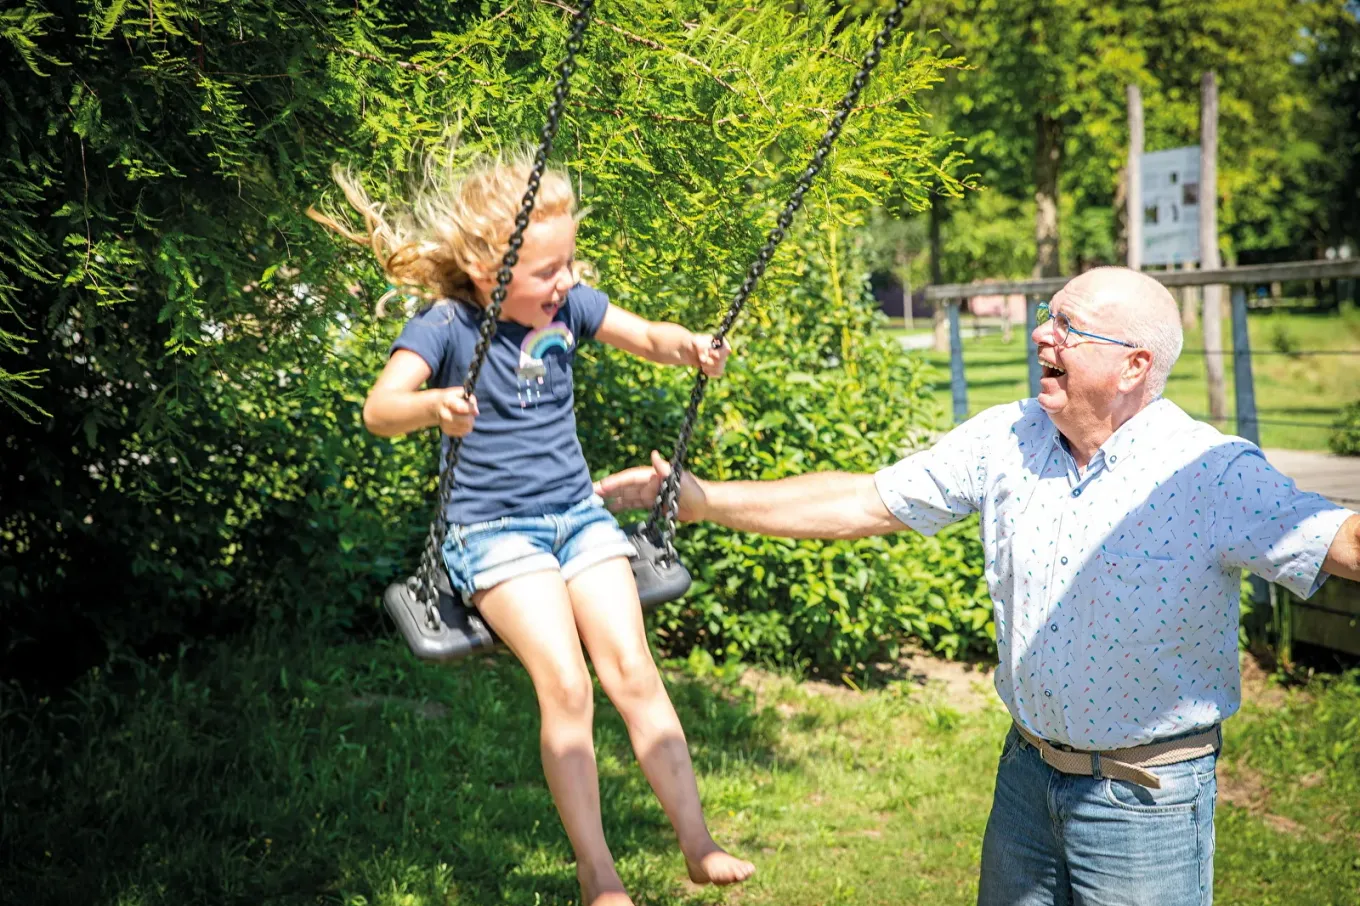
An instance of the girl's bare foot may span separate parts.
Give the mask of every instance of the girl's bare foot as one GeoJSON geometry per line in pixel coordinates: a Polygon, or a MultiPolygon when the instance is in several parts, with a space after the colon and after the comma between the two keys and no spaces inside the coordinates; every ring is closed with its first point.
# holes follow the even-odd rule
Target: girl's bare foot
{"type": "Polygon", "coordinates": [[[743,882],[754,873],[755,868],[753,864],[729,854],[710,840],[706,848],[692,855],[686,854],[686,864],[690,880],[697,884],[711,884],[722,886],[743,882]]]}
{"type": "Polygon", "coordinates": [[[633,902],[626,892],[621,881],[613,867],[594,871],[578,866],[578,880],[581,886],[583,906],[634,906],[633,902]]]}

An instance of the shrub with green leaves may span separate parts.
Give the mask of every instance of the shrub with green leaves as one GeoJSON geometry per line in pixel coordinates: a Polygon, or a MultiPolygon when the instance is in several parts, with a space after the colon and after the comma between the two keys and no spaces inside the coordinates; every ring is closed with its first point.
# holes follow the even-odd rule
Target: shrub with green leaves
{"type": "Polygon", "coordinates": [[[1329,445],[1332,451],[1338,455],[1351,456],[1360,456],[1360,400],[1346,406],[1333,426],[1333,431],[1329,439],[1329,445]]]}
{"type": "MultiPolygon", "coordinates": [[[[6,672],[90,663],[107,646],[156,651],[274,614],[314,620],[320,627],[381,626],[373,610],[382,586],[413,564],[431,508],[433,438],[380,442],[361,431],[357,407],[398,325],[374,313],[385,283],[363,251],[343,247],[302,215],[334,191],[327,174],[334,161],[357,167],[378,196],[401,199],[412,164],[461,133],[460,153],[533,138],[540,129],[570,21],[565,5],[530,0],[453,6],[319,0],[169,0],[145,5],[77,0],[54,11],[32,0],[6,13],[0,37],[0,206],[0,406],[9,406],[0,427],[0,663],[6,672]]],[[[556,154],[591,209],[580,230],[580,250],[618,302],[647,316],[710,325],[738,283],[881,23],[837,15],[831,3],[721,5],[630,0],[601,5],[583,48],[556,154]]],[[[858,352],[865,322],[811,324],[838,307],[797,303],[806,275],[798,251],[784,250],[770,267],[750,318],[749,385],[736,377],[711,406],[732,439],[709,437],[736,470],[850,467],[908,437],[911,420],[873,443],[854,434],[881,431],[884,418],[921,384],[871,340],[858,352]]],[[[927,131],[921,99],[949,65],[904,28],[893,40],[802,211],[790,246],[803,246],[884,201],[921,208],[930,189],[955,191],[950,140],[927,131]]],[[[673,436],[682,378],[609,359],[584,380],[628,407],[584,403],[596,468],[633,463],[654,439],[673,436]]]]}
{"type": "MultiPolygon", "coordinates": [[[[905,354],[894,339],[875,329],[880,316],[867,290],[866,265],[857,250],[832,231],[802,245],[792,281],[734,331],[736,353],[724,378],[711,383],[691,449],[690,466],[700,475],[721,479],[775,479],[817,470],[872,472],[927,442],[942,416],[924,389],[933,377],[921,358],[905,354]]],[[[706,524],[681,527],[679,548],[697,583],[688,598],[661,607],[654,621],[662,645],[675,654],[699,645],[715,653],[826,671],[889,658],[909,636],[950,657],[989,649],[993,630],[975,521],[928,538],[913,533],[856,541],[792,541],[734,532],[706,524]]],[[[595,469],[643,463],[651,446],[670,456],[684,395],[669,375],[670,393],[656,393],[656,369],[611,354],[591,363],[602,375],[583,374],[578,390],[587,426],[587,455],[595,469]]]]}

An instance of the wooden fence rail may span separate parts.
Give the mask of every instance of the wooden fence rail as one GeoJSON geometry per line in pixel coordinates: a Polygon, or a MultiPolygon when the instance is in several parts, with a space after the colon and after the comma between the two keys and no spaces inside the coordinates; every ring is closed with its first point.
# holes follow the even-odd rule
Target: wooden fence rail
{"type": "MultiPolygon", "coordinates": [[[[1207,270],[1147,271],[1149,275],[1168,287],[1226,285],[1232,286],[1231,304],[1237,435],[1260,445],[1247,321],[1246,287],[1280,282],[1347,279],[1360,278],[1360,257],[1329,261],[1311,261],[1232,267],[1207,270]]],[[[1029,392],[1032,397],[1038,394],[1041,371],[1031,334],[1039,302],[1050,297],[1065,285],[1072,277],[1056,277],[1025,280],[932,285],[925,289],[925,299],[932,301],[944,301],[948,307],[951,353],[951,384],[954,420],[957,424],[967,419],[968,411],[960,323],[961,301],[975,296],[1023,294],[1027,297],[1026,316],[1029,392]]]]}

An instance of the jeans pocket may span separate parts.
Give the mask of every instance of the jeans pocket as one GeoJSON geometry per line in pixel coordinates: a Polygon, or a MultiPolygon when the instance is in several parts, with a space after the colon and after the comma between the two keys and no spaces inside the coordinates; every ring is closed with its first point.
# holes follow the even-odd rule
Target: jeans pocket
{"type": "Polygon", "coordinates": [[[1011,761],[1019,751],[1021,746],[1021,736],[1013,726],[1006,736],[999,759],[999,764],[1004,765],[1011,761]]]}
{"type": "Polygon", "coordinates": [[[1107,778],[1104,782],[1104,794],[1109,804],[1125,810],[1149,814],[1189,812],[1195,808],[1206,779],[1197,769],[1201,758],[1194,761],[1150,769],[1152,773],[1159,777],[1162,785],[1158,790],[1131,782],[1107,778]]]}
{"type": "Polygon", "coordinates": [[[465,596],[472,593],[472,578],[464,532],[462,526],[450,525],[441,552],[444,565],[448,574],[451,586],[454,592],[465,596]]]}

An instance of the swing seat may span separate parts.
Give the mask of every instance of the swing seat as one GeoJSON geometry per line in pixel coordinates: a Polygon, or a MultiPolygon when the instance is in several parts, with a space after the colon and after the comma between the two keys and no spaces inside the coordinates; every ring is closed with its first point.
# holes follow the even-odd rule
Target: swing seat
{"type": "Polygon", "coordinates": [[[417,593],[419,583],[416,577],[389,586],[384,595],[384,604],[413,652],[419,658],[432,661],[448,661],[497,645],[499,640],[474,608],[468,606],[452,591],[446,572],[437,569],[434,581],[440,625],[432,627],[426,606],[419,601],[417,593]]]}
{"type": "Polygon", "coordinates": [[[666,556],[664,551],[647,532],[645,523],[637,523],[628,527],[625,531],[636,552],[630,559],[639,598],[643,611],[649,611],[657,605],[680,598],[689,590],[692,581],[690,574],[681,561],[666,556]]]}
{"type": "MultiPolygon", "coordinates": [[[[501,642],[473,607],[468,606],[452,589],[447,574],[439,569],[435,577],[439,626],[432,626],[425,606],[417,599],[418,581],[416,577],[389,586],[384,595],[384,604],[414,654],[421,659],[437,662],[455,660],[472,653],[497,646],[501,642]]],[[[691,584],[691,577],[685,566],[676,559],[670,559],[648,534],[644,522],[628,527],[627,534],[635,549],[630,561],[643,610],[648,611],[657,605],[684,596],[691,584]]]]}

